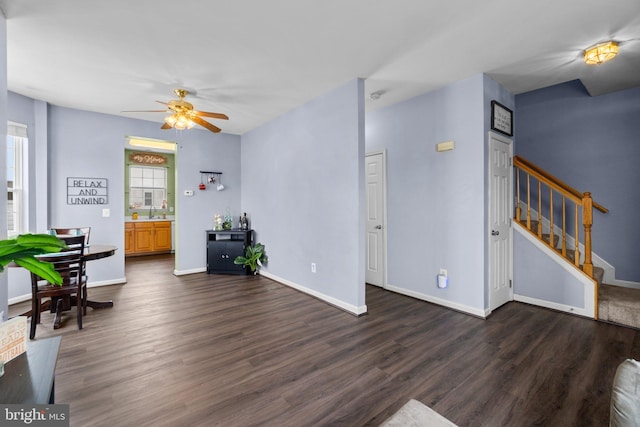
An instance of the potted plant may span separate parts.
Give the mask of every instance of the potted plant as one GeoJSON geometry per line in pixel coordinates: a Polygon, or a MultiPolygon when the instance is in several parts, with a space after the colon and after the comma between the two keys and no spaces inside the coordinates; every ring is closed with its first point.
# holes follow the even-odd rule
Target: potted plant
{"type": "Polygon", "coordinates": [[[41,261],[34,256],[39,255],[59,252],[66,247],[64,242],[56,237],[46,234],[24,234],[11,239],[0,240],[0,272],[4,271],[7,265],[13,262],[17,265],[23,267],[51,283],[57,285],[62,285],[62,280],[60,274],[56,271],[51,263],[41,261]]]}
{"type": "Polygon", "coordinates": [[[239,265],[244,265],[245,267],[249,267],[253,274],[257,274],[258,270],[263,264],[267,262],[268,258],[265,252],[265,247],[262,243],[258,243],[252,246],[247,246],[245,252],[245,256],[239,256],[234,259],[234,264],[239,265]]]}

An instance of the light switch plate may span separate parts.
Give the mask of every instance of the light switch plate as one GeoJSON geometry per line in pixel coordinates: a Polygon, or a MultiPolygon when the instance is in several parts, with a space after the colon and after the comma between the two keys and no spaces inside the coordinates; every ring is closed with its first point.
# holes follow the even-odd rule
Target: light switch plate
{"type": "Polygon", "coordinates": [[[193,190],[185,190],[184,193],[185,196],[193,196],[194,193],[193,190]]]}
{"type": "Polygon", "coordinates": [[[102,217],[110,217],[110,209],[108,208],[103,208],[102,211],[102,217]]]}

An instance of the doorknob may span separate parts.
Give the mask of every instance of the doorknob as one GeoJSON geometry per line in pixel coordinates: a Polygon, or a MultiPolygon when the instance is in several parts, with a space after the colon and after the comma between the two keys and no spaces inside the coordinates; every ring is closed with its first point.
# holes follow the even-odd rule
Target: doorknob
{"type": "Polygon", "coordinates": [[[499,235],[499,231],[493,230],[492,229],[491,235],[493,236],[497,236],[499,235]]]}
{"type": "Polygon", "coordinates": [[[382,229],[382,225],[378,225],[374,228],[377,229],[382,229]]]}

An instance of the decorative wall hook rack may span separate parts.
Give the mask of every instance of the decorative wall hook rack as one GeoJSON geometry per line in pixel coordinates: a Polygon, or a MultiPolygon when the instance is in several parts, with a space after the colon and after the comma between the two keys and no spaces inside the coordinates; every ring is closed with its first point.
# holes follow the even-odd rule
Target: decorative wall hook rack
{"type": "Polygon", "coordinates": [[[203,181],[203,175],[207,177],[208,183],[213,184],[217,181],[218,183],[217,188],[216,186],[217,191],[223,191],[224,187],[221,182],[221,178],[222,172],[214,171],[200,171],[201,175],[201,183],[199,187],[203,191],[206,187],[203,181]]]}

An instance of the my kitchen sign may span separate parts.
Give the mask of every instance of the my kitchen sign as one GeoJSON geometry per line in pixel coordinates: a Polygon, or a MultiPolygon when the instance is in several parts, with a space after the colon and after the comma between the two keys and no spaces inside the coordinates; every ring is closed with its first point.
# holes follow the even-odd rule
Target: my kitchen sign
{"type": "Polygon", "coordinates": [[[67,205],[99,205],[108,204],[108,180],[105,178],[93,178],[67,177],[67,205]]]}

